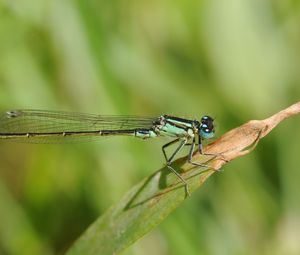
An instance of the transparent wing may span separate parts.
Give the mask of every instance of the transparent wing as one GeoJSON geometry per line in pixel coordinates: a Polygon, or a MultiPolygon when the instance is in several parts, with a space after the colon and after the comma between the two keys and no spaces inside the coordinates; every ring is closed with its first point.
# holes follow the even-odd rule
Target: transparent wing
{"type": "Polygon", "coordinates": [[[50,143],[71,142],[85,140],[90,140],[91,138],[95,138],[96,132],[94,136],[85,132],[108,130],[114,131],[119,130],[144,129],[148,129],[152,127],[156,118],[129,116],[118,116],[98,115],[78,113],[53,111],[33,110],[13,110],[0,115],[0,137],[16,141],[39,143],[50,143]],[[79,132],[78,134],[70,136],[64,136],[56,133],[62,133],[65,132],[71,132],[69,133],[79,132]],[[24,136],[24,135],[32,133],[46,134],[41,136],[24,136]],[[23,134],[23,136],[19,136],[15,134],[23,134]]]}

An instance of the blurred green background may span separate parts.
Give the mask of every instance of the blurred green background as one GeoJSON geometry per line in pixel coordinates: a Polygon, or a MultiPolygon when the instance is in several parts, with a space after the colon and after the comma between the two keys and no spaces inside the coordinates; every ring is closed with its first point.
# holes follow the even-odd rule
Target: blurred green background
{"type": "MultiPolygon", "coordinates": [[[[208,114],[216,117],[218,136],[250,119],[263,119],[300,99],[300,1],[294,0],[279,1],[241,0],[218,1],[214,0],[141,1],[51,0],[0,0],[0,110],[17,108],[67,110],[91,113],[157,116],[163,113],[195,118],[208,114]]],[[[112,204],[117,202],[130,187],[162,166],[164,160],[160,146],[167,141],[159,139],[145,142],[131,138],[113,138],[94,143],[65,145],[29,145],[0,142],[0,254],[62,254],[87,227],[112,204]]],[[[197,192],[172,214],[156,229],[124,252],[125,255],[238,254],[300,254],[300,172],[299,165],[300,117],[295,117],[284,122],[262,141],[254,152],[227,165],[222,173],[216,174],[197,192]]]]}

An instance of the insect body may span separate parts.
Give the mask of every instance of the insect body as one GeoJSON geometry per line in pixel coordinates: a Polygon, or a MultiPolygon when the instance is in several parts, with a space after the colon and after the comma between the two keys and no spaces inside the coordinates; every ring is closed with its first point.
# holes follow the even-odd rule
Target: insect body
{"type": "Polygon", "coordinates": [[[192,161],[192,156],[197,143],[199,153],[203,154],[202,145],[202,140],[214,137],[214,122],[212,118],[208,116],[203,116],[200,121],[186,119],[168,115],[163,115],[155,118],[147,117],[95,115],[88,114],[52,111],[30,110],[13,110],[0,115],[0,139],[24,142],[39,143],[57,143],[78,141],[105,136],[133,136],[138,138],[147,139],[157,137],[169,137],[174,139],[162,147],[168,168],[175,173],[178,177],[187,187],[187,183],[175,169],[170,165],[177,153],[186,145],[190,145],[188,160],[192,165],[205,166],[202,164],[198,164],[192,161]],[[178,146],[168,159],[165,149],[169,146],[179,142],[178,146]]]}

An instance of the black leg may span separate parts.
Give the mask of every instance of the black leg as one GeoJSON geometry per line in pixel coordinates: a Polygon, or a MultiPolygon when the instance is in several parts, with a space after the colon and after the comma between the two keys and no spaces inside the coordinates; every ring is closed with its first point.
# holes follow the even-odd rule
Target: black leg
{"type": "MultiPolygon", "coordinates": [[[[180,144],[173,153],[170,157],[171,158],[167,159],[167,164],[171,164],[172,161],[175,156],[183,147],[186,143],[187,141],[187,139],[183,139],[185,140],[182,140],[180,144]]],[[[178,141],[180,140],[178,139],[177,139],[172,142],[174,143],[178,141]]],[[[167,144],[167,146],[169,145],[171,144],[167,144]]]]}
{"type": "MultiPolygon", "coordinates": [[[[192,161],[192,158],[195,146],[195,137],[193,137],[193,138],[190,151],[189,150],[188,161],[189,163],[194,165],[204,167],[209,168],[209,166],[205,164],[197,163],[192,161]]],[[[202,147],[203,146],[200,147],[199,145],[201,144],[202,146],[201,141],[201,138],[199,138],[199,139],[198,150],[200,154],[205,155],[207,154],[203,154],[202,147]]]]}
{"type": "MultiPolygon", "coordinates": [[[[198,135],[198,150],[201,155],[204,155],[218,157],[218,156],[224,158],[224,156],[220,153],[216,154],[210,153],[204,153],[203,151],[202,140],[200,135],[198,135]]],[[[205,164],[201,164],[194,162],[192,162],[192,155],[194,150],[195,142],[195,138],[193,138],[193,141],[189,156],[188,162],[194,165],[206,167],[210,167],[206,165],[205,164]]],[[[214,171],[221,172],[221,170],[220,170],[216,170],[214,171]]],[[[224,159],[226,162],[228,161],[224,159]]]]}
{"type": "Polygon", "coordinates": [[[179,145],[170,157],[168,160],[165,150],[165,148],[179,141],[179,138],[178,138],[166,144],[162,147],[163,152],[166,159],[167,167],[179,178],[181,182],[183,182],[185,186],[185,190],[187,195],[190,196],[190,193],[188,188],[188,184],[184,178],[171,166],[172,161],[176,154],[184,147],[187,142],[187,139],[181,141],[180,145],[179,145]]]}
{"type": "MultiPolygon", "coordinates": [[[[198,150],[200,154],[203,154],[202,140],[200,134],[198,134],[198,150]]],[[[193,138],[194,144],[195,142],[195,138],[193,138]]]]}
{"type": "Polygon", "coordinates": [[[166,160],[167,163],[168,161],[168,160],[165,149],[171,145],[179,141],[179,138],[176,139],[162,146],[162,150],[165,158],[166,160]]]}
{"type": "Polygon", "coordinates": [[[223,155],[221,154],[223,153],[207,153],[203,152],[202,140],[200,134],[198,137],[198,150],[200,154],[209,156],[220,157],[224,159],[223,155]]]}

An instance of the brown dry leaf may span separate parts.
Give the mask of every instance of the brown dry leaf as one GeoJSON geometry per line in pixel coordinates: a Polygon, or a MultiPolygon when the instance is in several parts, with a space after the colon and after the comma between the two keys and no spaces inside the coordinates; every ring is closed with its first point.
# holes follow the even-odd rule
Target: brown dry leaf
{"type": "MultiPolygon", "coordinates": [[[[211,166],[215,169],[219,169],[226,163],[236,158],[247,154],[253,150],[259,141],[275,128],[281,121],[294,115],[300,113],[300,102],[297,102],[289,107],[275,114],[268,118],[261,120],[253,120],[249,121],[241,126],[231,130],[215,141],[205,147],[205,153],[216,154],[220,154],[220,156],[212,160],[211,166]]],[[[197,154],[193,157],[196,162],[201,156],[201,155],[197,154]]]]}

